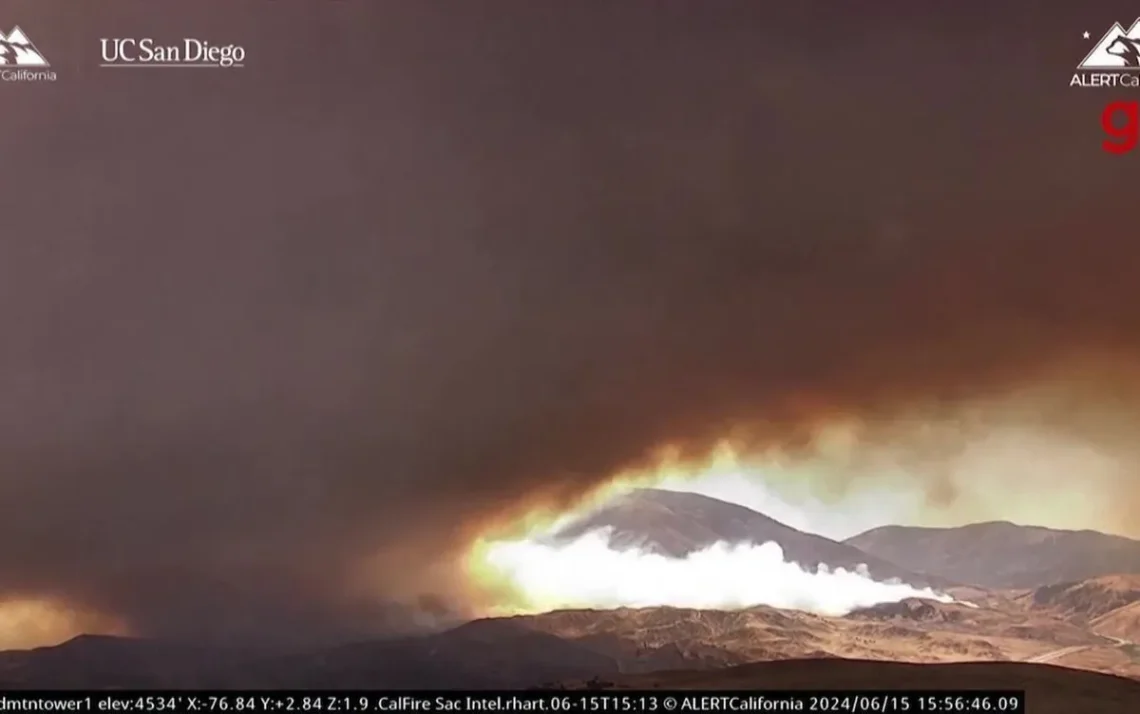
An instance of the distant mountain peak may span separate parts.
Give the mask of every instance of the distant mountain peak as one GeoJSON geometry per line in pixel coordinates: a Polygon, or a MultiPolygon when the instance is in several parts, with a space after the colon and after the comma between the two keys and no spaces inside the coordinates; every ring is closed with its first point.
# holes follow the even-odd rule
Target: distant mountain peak
{"type": "Polygon", "coordinates": [[[866,531],[843,542],[904,567],[987,588],[1022,589],[1083,580],[1116,573],[1140,573],[1140,541],[1090,530],[1077,531],[1015,524],[1007,521],[994,521],[953,527],[884,526],[866,531]]]}
{"type": "Polygon", "coordinates": [[[946,587],[955,583],[908,570],[852,546],[798,530],[745,506],[698,494],[657,489],[639,489],[619,496],[560,529],[551,539],[556,542],[568,542],[594,531],[607,531],[610,546],[616,549],[637,549],[670,557],[681,558],[719,543],[734,545],[776,543],[782,548],[785,558],[811,570],[821,565],[852,570],[865,565],[872,576],[878,580],[897,579],[916,586],[946,587]]]}
{"type": "Polygon", "coordinates": [[[1066,529],[1039,525],[1015,523],[1007,520],[993,520],[976,522],[955,526],[886,525],[873,528],[846,539],[844,542],[851,542],[873,533],[907,533],[928,535],[947,532],[970,531],[975,532],[979,531],[1068,534],[1085,534],[1140,543],[1140,540],[1090,529],[1066,529]]]}

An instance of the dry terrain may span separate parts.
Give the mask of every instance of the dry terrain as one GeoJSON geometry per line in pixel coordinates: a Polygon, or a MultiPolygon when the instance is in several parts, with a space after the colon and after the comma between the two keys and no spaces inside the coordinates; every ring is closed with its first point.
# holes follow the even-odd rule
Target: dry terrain
{"type": "Polygon", "coordinates": [[[991,589],[1032,588],[1057,583],[1072,582],[1121,573],[1140,573],[1140,541],[1093,531],[1066,531],[1001,522],[988,522],[953,528],[930,528],[891,526],[877,528],[845,540],[847,544],[908,569],[944,577],[960,583],[991,589]]]}
{"type": "Polygon", "coordinates": [[[1092,629],[1098,633],[1123,640],[1134,642],[1140,642],[1140,602],[1134,602],[1130,604],[1109,612],[1094,619],[1091,623],[1092,629]]]}
{"type": "Polygon", "coordinates": [[[1090,629],[1082,619],[1069,619],[1047,609],[1024,609],[1012,604],[1005,609],[912,599],[856,611],[844,617],[828,617],[761,606],[733,612],[664,608],[556,612],[535,616],[483,621],[479,626],[489,631],[505,623],[551,634],[614,658],[623,673],[674,668],[711,668],[748,662],[794,658],[830,657],[927,663],[974,661],[1017,661],[1051,663],[1140,677],[1140,664],[1129,641],[1090,629]]]}
{"type": "Polygon", "coordinates": [[[1049,611],[1071,620],[1089,624],[1103,617],[1111,615],[1140,601],[1140,574],[1104,576],[1081,581],[1042,586],[1017,596],[1013,601],[1028,610],[1049,611]]]}
{"type": "Polygon", "coordinates": [[[450,688],[521,687],[596,679],[619,682],[638,682],[631,675],[679,671],[714,671],[754,662],[796,659],[894,661],[935,664],[966,662],[1055,664],[1140,677],[1128,645],[1047,610],[1011,608],[1006,610],[914,599],[859,610],[845,617],[827,617],[763,606],[734,611],[663,608],[561,611],[532,616],[478,620],[448,631],[421,637],[384,640],[305,652],[283,653],[206,649],[184,645],[106,637],[82,637],[55,647],[0,654],[0,687],[179,687],[450,688]]]}
{"type": "Polygon", "coordinates": [[[1051,614],[1106,639],[1106,643],[1072,647],[1047,654],[1036,660],[1066,666],[1084,668],[1140,678],[1140,575],[1112,575],[1076,582],[1043,586],[1029,591],[1012,594],[1010,605],[1028,613],[1051,614]]]}

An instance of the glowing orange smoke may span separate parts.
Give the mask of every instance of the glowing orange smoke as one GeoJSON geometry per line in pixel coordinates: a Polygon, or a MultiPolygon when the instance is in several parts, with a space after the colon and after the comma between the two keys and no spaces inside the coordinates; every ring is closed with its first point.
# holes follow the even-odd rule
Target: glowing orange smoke
{"type": "Polygon", "coordinates": [[[558,508],[545,504],[531,509],[476,539],[465,557],[465,566],[469,577],[476,586],[491,594],[498,604],[492,608],[492,614],[512,614],[542,609],[512,578],[495,565],[496,553],[515,544],[528,542],[543,534],[552,532],[616,497],[639,488],[675,485],[682,483],[692,484],[717,473],[740,470],[740,460],[734,447],[727,441],[717,445],[705,459],[696,461],[682,459],[678,449],[671,447],[662,448],[650,467],[630,470],[617,474],[604,485],[590,492],[567,508],[558,508]]]}
{"type": "Polygon", "coordinates": [[[113,619],[90,613],[79,611],[49,599],[20,598],[0,601],[0,649],[20,649],[57,644],[80,634],[128,634],[125,627],[113,619]]]}
{"type": "Polygon", "coordinates": [[[638,487],[653,486],[676,490],[697,488],[723,479],[760,480],[765,463],[771,468],[773,457],[745,459],[726,441],[700,461],[683,461],[676,451],[662,453],[655,467],[624,473],[559,515],[537,510],[524,515],[520,538],[479,538],[469,552],[466,565],[471,578],[495,595],[496,606],[490,608],[489,615],[520,614],[579,607],[599,608],[661,606],[731,609],[763,605],[804,610],[826,615],[842,615],[856,608],[913,597],[950,601],[948,596],[896,582],[877,582],[863,568],[808,570],[784,559],[782,548],[776,543],[734,545],[721,543],[677,559],[639,550],[611,550],[605,533],[586,533],[570,543],[551,543],[540,538],[611,498],[638,487]]]}
{"type": "Polygon", "coordinates": [[[594,490],[566,508],[560,509],[546,505],[535,507],[474,540],[464,560],[464,564],[469,578],[478,588],[488,593],[496,604],[490,608],[490,614],[512,614],[541,611],[550,605],[497,564],[502,552],[532,542],[536,538],[552,532],[619,496],[640,488],[654,487],[669,488],[692,487],[708,480],[730,475],[748,477],[758,474],[762,463],[771,463],[773,454],[744,458],[732,443],[726,440],[719,443],[703,458],[685,459],[677,447],[661,448],[649,467],[629,470],[617,474],[604,485],[594,490]]]}

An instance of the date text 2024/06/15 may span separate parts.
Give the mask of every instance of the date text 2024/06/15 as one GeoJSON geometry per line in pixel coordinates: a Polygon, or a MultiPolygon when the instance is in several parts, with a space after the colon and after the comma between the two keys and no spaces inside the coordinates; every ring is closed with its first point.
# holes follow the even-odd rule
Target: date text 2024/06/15
{"type": "Polygon", "coordinates": [[[1108,104],[1101,115],[1101,123],[1105,136],[1102,145],[1104,151],[1115,154],[1124,154],[1130,152],[1136,148],[1140,137],[1140,102],[1134,101],[1115,101],[1108,104]]]}

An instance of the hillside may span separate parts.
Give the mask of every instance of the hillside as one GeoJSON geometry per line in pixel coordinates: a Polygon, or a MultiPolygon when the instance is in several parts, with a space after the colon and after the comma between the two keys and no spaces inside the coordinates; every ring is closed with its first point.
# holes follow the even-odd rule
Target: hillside
{"type": "MultiPolygon", "coordinates": [[[[1119,669],[1119,665],[1140,665],[1140,575],[1118,575],[1042,587],[1022,594],[1011,600],[1014,605],[1038,611],[1047,611],[1114,641],[1118,661],[1112,669],[1119,669]]],[[[1107,662],[1096,662],[1098,668],[1104,669],[1107,662]]]]}
{"type": "Polygon", "coordinates": [[[577,643],[616,659],[624,672],[684,667],[723,666],[752,661],[813,657],[834,657],[931,662],[971,660],[1020,660],[1063,648],[1098,645],[1104,641],[1084,628],[1044,614],[1007,612],[922,600],[910,600],[856,611],[844,617],[828,617],[762,606],[735,611],[658,608],[562,611],[505,620],[577,643]]]}
{"type": "MultiPolygon", "coordinates": [[[[1107,613],[1093,620],[1090,624],[1092,630],[1103,635],[1135,643],[1140,643],[1140,600],[1107,613]]],[[[1140,644],[1134,654],[1140,657],[1140,644]]]]}
{"type": "Polygon", "coordinates": [[[446,689],[451,688],[520,688],[563,677],[587,677],[619,671],[614,659],[582,645],[504,620],[490,626],[481,620],[438,635],[373,641],[292,654],[194,647],[126,638],[81,636],[59,645],[24,651],[0,652],[0,689],[159,688],[352,688],[375,689],[400,688],[446,689]]]}
{"type": "Polygon", "coordinates": [[[209,647],[144,639],[99,635],[81,635],[58,645],[31,649],[0,652],[0,688],[32,689],[127,688],[192,687],[204,680],[208,681],[212,672],[238,666],[247,661],[267,656],[264,651],[209,647]]]}
{"type": "MultiPolygon", "coordinates": [[[[1105,640],[1072,623],[1032,613],[1007,613],[960,605],[914,600],[857,611],[846,617],[827,617],[763,606],[734,611],[659,608],[558,611],[539,615],[478,620],[431,636],[371,641],[292,654],[214,649],[115,637],[80,637],[54,647],[0,653],[0,689],[7,688],[351,688],[523,688],[549,682],[614,678],[618,675],[683,670],[716,670],[749,662],[810,658],[852,658],[923,663],[1028,660],[1058,653],[1068,655],[1104,646],[1105,640]]],[[[1105,666],[1127,673],[1124,662],[1112,661],[1105,666]]]]}
{"type": "Polygon", "coordinates": [[[1064,617],[1089,622],[1140,601],[1140,574],[1106,576],[1082,581],[1043,586],[1017,597],[1014,601],[1037,608],[1047,608],[1064,617]]]}
{"type": "Polygon", "coordinates": [[[988,588],[1000,589],[1007,588],[1026,589],[1061,583],[1080,581],[1117,573],[1140,573],[1140,541],[1093,531],[1069,531],[999,522],[988,522],[952,528],[927,528],[904,526],[887,526],[874,529],[848,539],[844,543],[913,571],[988,588]]]}
{"type": "Polygon", "coordinates": [[[636,548],[673,557],[682,557],[720,542],[733,544],[775,542],[783,549],[785,558],[811,569],[822,565],[853,570],[864,564],[873,578],[880,580],[896,579],[921,587],[946,587],[954,584],[945,578],[919,573],[863,551],[856,547],[794,529],[749,508],[701,495],[652,489],[640,489],[614,499],[601,508],[566,526],[553,537],[557,541],[568,541],[593,530],[610,529],[610,545],[616,549],[636,548]]]}

